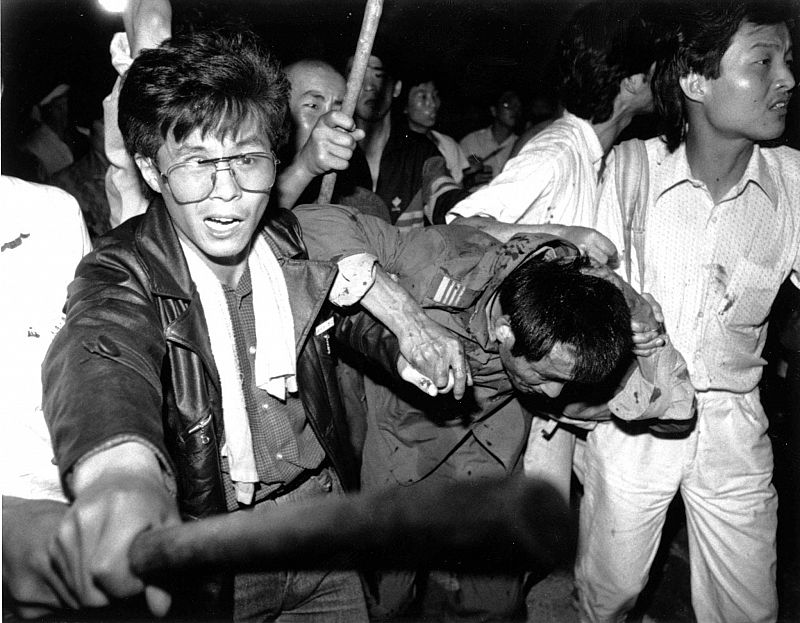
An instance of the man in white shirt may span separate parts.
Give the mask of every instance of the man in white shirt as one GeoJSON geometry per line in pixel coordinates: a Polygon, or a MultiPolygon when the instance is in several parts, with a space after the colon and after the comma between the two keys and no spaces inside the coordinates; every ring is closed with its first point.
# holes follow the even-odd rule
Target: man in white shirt
{"type": "MultiPolygon", "coordinates": [[[[549,233],[567,238],[602,263],[616,255],[614,243],[591,228],[598,227],[595,217],[598,181],[605,157],[620,133],[636,115],[653,110],[650,77],[653,65],[663,44],[656,34],[656,22],[652,17],[632,10],[631,6],[595,1],[576,12],[561,35],[559,46],[560,96],[565,109],[563,116],[533,138],[491,183],[460,202],[447,214],[447,222],[473,225],[505,241],[515,233],[549,233]]],[[[525,461],[528,475],[548,478],[568,496],[575,434],[554,421],[539,417],[534,420],[525,461]]],[[[642,340],[655,338],[654,334],[641,334],[642,340]]]]}
{"type": "Polygon", "coordinates": [[[4,433],[2,437],[2,495],[22,498],[67,501],[61,490],[57,467],[52,462],[53,454],[50,438],[41,409],[41,363],[54,336],[63,323],[63,305],[78,262],[91,248],[87,229],[76,199],[56,187],[32,183],[3,175],[0,179],[0,195],[3,217],[0,221],[0,289],[4,298],[0,336],[5,355],[0,366],[0,414],[4,433]]]}
{"type": "MultiPolygon", "coordinates": [[[[616,621],[624,619],[647,580],[669,504],[679,490],[686,508],[693,608],[698,622],[774,621],[777,615],[776,574],[777,497],[772,482],[773,454],[758,390],[767,317],[781,282],[800,271],[800,153],[787,147],[760,147],[759,142],[779,138],[785,129],[788,103],[795,81],[791,71],[791,37],[784,16],[773,6],[755,6],[740,0],[715,8],[700,4],[682,19],[680,46],[652,80],[659,109],[668,126],[664,139],[648,140],[649,187],[644,224],[644,286],[661,302],[669,336],[686,361],[697,399],[698,423],[690,435],[673,439],[637,434],[616,422],[602,424],[589,434],[576,575],[582,621],[616,621]]],[[[620,213],[612,188],[602,196],[599,212],[620,213]]]]}
{"type": "Polygon", "coordinates": [[[463,137],[460,142],[460,146],[468,158],[473,156],[479,160],[482,164],[491,168],[494,178],[501,172],[509,157],[512,148],[518,136],[514,131],[520,120],[522,112],[522,101],[516,92],[512,90],[505,90],[499,94],[495,102],[489,107],[493,121],[490,126],[472,132],[463,137]]]}
{"type": "Polygon", "coordinates": [[[593,227],[598,180],[604,158],[619,135],[637,115],[652,111],[652,97],[649,80],[660,42],[655,36],[653,22],[644,22],[638,13],[631,14],[630,6],[618,6],[605,2],[594,2],[578,11],[563,31],[559,44],[560,99],[565,109],[563,116],[534,137],[489,185],[459,202],[447,215],[447,221],[473,225],[495,235],[519,230],[496,225],[495,221],[524,225],[553,224],[593,227]]]}

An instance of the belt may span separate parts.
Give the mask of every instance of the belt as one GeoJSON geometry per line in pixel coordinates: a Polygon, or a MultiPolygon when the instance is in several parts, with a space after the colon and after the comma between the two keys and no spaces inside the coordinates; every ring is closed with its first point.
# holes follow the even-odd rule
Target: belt
{"type": "Polygon", "coordinates": [[[297,489],[307,482],[311,478],[319,475],[331,465],[326,457],[317,468],[304,470],[290,482],[281,485],[271,492],[263,499],[258,501],[274,500],[289,494],[297,489]]]}

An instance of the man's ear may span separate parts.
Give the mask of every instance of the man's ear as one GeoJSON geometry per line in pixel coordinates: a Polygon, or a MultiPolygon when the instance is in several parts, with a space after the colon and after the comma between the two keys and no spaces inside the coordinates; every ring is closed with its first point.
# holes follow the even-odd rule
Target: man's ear
{"type": "Polygon", "coordinates": [[[648,79],[646,74],[642,73],[638,73],[627,77],[622,80],[621,87],[623,91],[632,95],[636,95],[643,89],[648,89],[650,88],[648,79]]]}
{"type": "Polygon", "coordinates": [[[708,80],[703,76],[695,72],[691,72],[686,75],[679,78],[679,84],[684,95],[690,100],[698,102],[702,102],[706,94],[708,84],[708,80]]]}
{"type": "Polygon", "coordinates": [[[494,319],[494,332],[496,340],[501,344],[508,349],[512,349],[515,343],[515,336],[512,328],[510,324],[510,320],[508,315],[502,314],[494,319]]]}
{"type": "Polygon", "coordinates": [[[394,85],[393,89],[392,96],[393,99],[398,97],[399,96],[402,89],[402,80],[397,80],[394,85]]]}
{"type": "Polygon", "coordinates": [[[150,188],[157,193],[161,193],[160,180],[160,174],[151,159],[137,154],[134,159],[145,181],[150,188]]]}

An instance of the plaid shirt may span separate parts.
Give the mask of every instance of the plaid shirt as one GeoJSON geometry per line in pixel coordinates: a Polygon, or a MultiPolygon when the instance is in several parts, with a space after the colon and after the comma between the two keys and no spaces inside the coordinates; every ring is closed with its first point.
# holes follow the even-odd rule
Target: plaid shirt
{"type": "MultiPolygon", "coordinates": [[[[231,319],[236,345],[237,356],[242,374],[242,386],[249,419],[257,470],[261,481],[256,489],[255,502],[261,501],[277,491],[280,487],[291,482],[306,470],[318,468],[325,456],[324,452],[315,434],[311,428],[301,400],[295,395],[288,395],[286,402],[280,401],[255,385],[254,367],[257,344],[250,271],[247,267],[235,289],[222,285],[231,319]]],[[[227,458],[222,456],[222,467],[228,510],[235,510],[239,507],[231,480],[227,458]]]]}

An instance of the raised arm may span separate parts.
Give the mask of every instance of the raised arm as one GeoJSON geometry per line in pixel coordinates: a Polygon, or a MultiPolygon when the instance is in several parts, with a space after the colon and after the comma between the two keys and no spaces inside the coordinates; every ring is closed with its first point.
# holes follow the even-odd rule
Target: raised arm
{"type": "Polygon", "coordinates": [[[292,160],[281,172],[276,181],[279,205],[283,208],[291,209],[307,186],[313,179],[330,171],[339,171],[347,169],[357,143],[364,135],[364,131],[356,128],[353,118],[338,110],[332,110],[318,119],[308,139],[292,160]]]}

